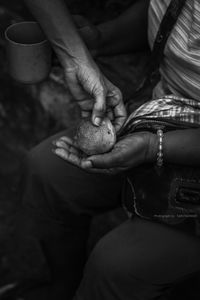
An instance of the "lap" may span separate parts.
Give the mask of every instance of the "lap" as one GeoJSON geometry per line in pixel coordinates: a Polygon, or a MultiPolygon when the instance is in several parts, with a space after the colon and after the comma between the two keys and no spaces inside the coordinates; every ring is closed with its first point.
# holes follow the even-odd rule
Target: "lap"
{"type": "Polygon", "coordinates": [[[183,232],[165,225],[135,217],[134,219],[126,221],[103,237],[96,246],[90,258],[91,261],[98,262],[99,266],[104,269],[105,273],[110,272],[110,270],[116,274],[118,273],[126,276],[129,275],[142,280],[156,284],[170,283],[184,276],[197,271],[200,270],[200,242],[199,238],[187,234],[183,232]]]}
{"type": "MultiPolygon", "coordinates": [[[[141,286],[149,287],[148,291],[156,294],[160,285],[171,284],[200,269],[200,242],[197,238],[189,236],[182,232],[160,224],[144,220],[137,217],[135,219],[127,221],[104,236],[96,246],[89,259],[85,271],[85,275],[78,292],[87,295],[87,293],[95,293],[94,288],[96,284],[101,285],[103,281],[107,285],[112,283],[112,289],[116,289],[117,295],[124,295],[120,299],[133,299],[137,292],[141,293],[141,286]],[[133,287],[133,282],[138,284],[138,289],[133,287]]],[[[119,176],[109,176],[89,174],[55,156],[52,150],[53,146],[52,141],[63,135],[68,133],[63,132],[46,140],[32,150],[26,161],[26,169],[23,183],[24,187],[23,199],[26,204],[32,208],[50,214],[54,211],[58,217],[62,216],[66,219],[66,214],[69,210],[77,215],[93,215],[114,208],[120,204],[120,198],[123,181],[123,177],[119,176]]],[[[109,289],[104,288],[104,292],[109,294],[109,289]]],[[[104,296],[104,299],[113,299],[109,296],[104,296]]],[[[99,299],[92,296],[87,299],[99,299]]],[[[145,297],[137,299],[151,299],[145,297]]],[[[38,226],[40,232],[42,228],[38,226]]]]}
{"type": "Polygon", "coordinates": [[[120,299],[156,299],[162,295],[166,289],[183,280],[196,272],[200,271],[200,239],[190,236],[185,233],[161,224],[145,220],[137,217],[132,220],[128,220],[118,227],[111,231],[98,242],[91,255],[86,266],[84,276],[81,284],[78,290],[76,299],[99,299],[98,295],[103,295],[103,299],[115,299],[115,294],[120,299]]]}
{"type": "Polygon", "coordinates": [[[60,137],[64,135],[68,135],[68,131],[64,131],[54,136],[47,139],[34,148],[29,154],[26,160],[23,184],[24,186],[23,198],[27,205],[38,208],[42,206],[48,207],[49,205],[57,210],[61,213],[67,209],[69,209],[78,214],[88,214],[92,215],[98,212],[103,212],[107,210],[112,209],[120,205],[120,199],[123,180],[123,176],[119,175],[115,176],[111,176],[100,174],[90,174],[72,165],[58,157],[52,152],[53,146],[52,142],[60,137]],[[56,201],[56,205],[51,203],[56,201]]]}

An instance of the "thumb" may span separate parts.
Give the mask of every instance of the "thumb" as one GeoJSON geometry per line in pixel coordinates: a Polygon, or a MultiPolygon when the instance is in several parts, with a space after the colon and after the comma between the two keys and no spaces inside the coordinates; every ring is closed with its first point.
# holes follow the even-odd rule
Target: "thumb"
{"type": "Polygon", "coordinates": [[[110,152],[98,155],[93,155],[87,158],[87,161],[89,161],[92,163],[92,167],[95,168],[102,169],[118,167],[120,163],[119,158],[120,156],[118,152],[112,151],[110,152]]]}
{"type": "Polygon", "coordinates": [[[106,109],[106,98],[105,93],[103,90],[102,92],[95,95],[95,102],[93,107],[92,116],[92,123],[97,126],[100,126],[102,120],[104,116],[106,109]]]}

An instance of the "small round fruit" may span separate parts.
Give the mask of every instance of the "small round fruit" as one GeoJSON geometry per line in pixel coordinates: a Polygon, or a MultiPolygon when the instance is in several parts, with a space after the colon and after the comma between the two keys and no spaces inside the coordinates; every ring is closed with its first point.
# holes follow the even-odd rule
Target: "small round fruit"
{"type": "Polygon", "coordinates": [[[77,132],[75,137],[77,145],[85,154],[90,155],[99,154],[107,152],[112,149],[116,141],[116,136],[115,129],[110,120],[106,117],[102,121],[100,126],[96,126],[92,124],[91,120],[87,119],[82,119],[77,129],[77,132]]]}

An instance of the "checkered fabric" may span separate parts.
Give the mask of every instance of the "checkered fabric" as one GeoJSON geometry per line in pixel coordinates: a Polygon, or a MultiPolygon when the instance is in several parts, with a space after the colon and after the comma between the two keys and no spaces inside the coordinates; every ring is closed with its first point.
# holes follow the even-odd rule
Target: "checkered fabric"
{"type": "Polygon", "coordinates": [[[147,102],[138,108],[138,109],[131,113],[124,125],[125,128],[128,124],[128,130],[131,131],[131,128],[137,124],[145,121],[146,120],[156,120],[165,121],[169,123],[174,123],[178,125],[180,124],[184,124],[187,126],[193,125],[200,128],[200,102],[193,99],[189,99],[172,95],[167,95],[161,98],[152,100],[147,102]]]}

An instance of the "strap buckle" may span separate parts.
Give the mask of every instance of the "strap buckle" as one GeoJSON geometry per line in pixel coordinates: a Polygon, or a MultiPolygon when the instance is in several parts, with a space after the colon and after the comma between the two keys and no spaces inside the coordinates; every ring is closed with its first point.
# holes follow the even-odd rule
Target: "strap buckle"
{"type": "Polygon", "coordinates": [[[185,209],[197,212],[197,210],[200,214],[200,182],[199,180],[185,179],[175,179],[172,184],[171,189],[171,191],[169,197],[170,204],[174,207],[185,209]]]}

